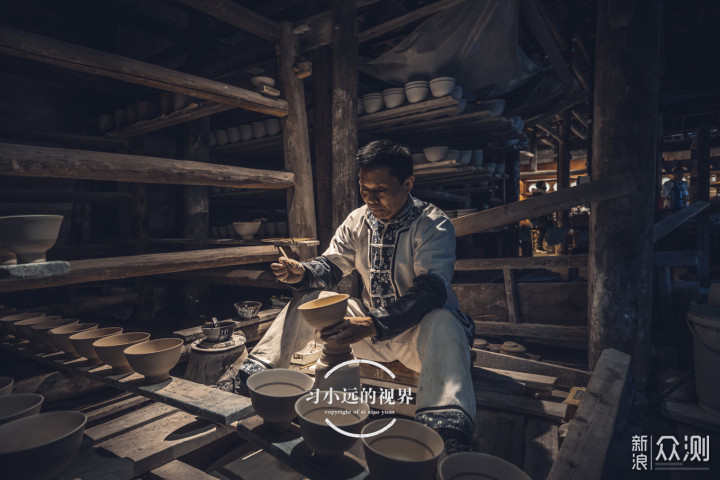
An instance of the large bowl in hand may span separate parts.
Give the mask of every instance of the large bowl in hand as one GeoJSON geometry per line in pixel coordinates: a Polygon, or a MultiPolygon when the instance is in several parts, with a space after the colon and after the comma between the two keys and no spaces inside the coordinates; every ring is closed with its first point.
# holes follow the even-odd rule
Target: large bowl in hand
{"type": "Polygon", "coordinates": [[[44,262],[46,252],[55,244],[63,218],[63,215],[20,215],[0,217],[0,245],[16,254],[18,264],[27,263],[44,262]]]}
{"type": "Polygon", "coordinates": [[[336,294],[306,302],[298,308],[301,316],[308,324],[317,329],[323,329],[334,325],[342,321],[346,313],[349,295],[345,294],[336,294]]]}

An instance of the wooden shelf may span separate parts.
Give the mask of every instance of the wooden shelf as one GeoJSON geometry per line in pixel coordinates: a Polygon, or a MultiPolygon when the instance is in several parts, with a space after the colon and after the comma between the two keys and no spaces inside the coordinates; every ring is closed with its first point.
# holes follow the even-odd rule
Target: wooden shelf
{"type": "Polygon", "coordinates": [[[203,283],[218,284],[249,287],[283,289],[291,289],[290,285],[281,282],[277,280],[273,273],[267,270],[247,270],[230,267],[222,267],[224,268],[206,269],[175,274],[175,276],[186,280],[198,281],[203,283]]]}
{"type": "Polygon", "coordinates": [[[457,108],[459,102],[450,96],[433,98],[414,104],[409,104],[391,109],[384,109],[375,113],[360,115],[357,120],[359,130],[364,131],[369,131],[384,126],[396,125],[421,120],[427,120],[441,116],[457,115],[459,112],[457,108]]]}
{"type": "Polygon", "coordinates": [[[186,107],[150,120],[142,120],[117,131],[110,132],[107,135],[114,138],[128,138],[158,130],[233,109],[235,107],[212,102],[204,102],[200,103],[192,103],[186,107]]]}
{"type": "Polygon", "coordinates": [[[435,169],[425,169],[415,174],[415,183],[419,185],[435,183],[441,183],[445,185],[464,183],[476,183],[482,181],[500,181],[503,179],[487,174],[484,170],[480,170],[476,167],[472,166],[462,166],[460,167],[442,167],[435,169]]]}
{"type": "Polygon", "coordinates": [[[218,267],[275,261],[278,255],[276,247],[269,245],[265,246],[236,247],[153,254],[70,261],[70,273],[61,276],[33,279],[0,279],[0,293],[43,288],[82,283],[169,273],[218,267]]]}
{"type": "Polygon", "coordinates": [[[247,154],[263,152],[280,151],[283,149],[283,137],[282,132],[278,134],[257,139],[253,139],[246,141],[241,141],[234,143],[230,143],[220,146],[216,146],[211,149],[211,153],[216,154],[229,154],[240,153],[247,154]]]}

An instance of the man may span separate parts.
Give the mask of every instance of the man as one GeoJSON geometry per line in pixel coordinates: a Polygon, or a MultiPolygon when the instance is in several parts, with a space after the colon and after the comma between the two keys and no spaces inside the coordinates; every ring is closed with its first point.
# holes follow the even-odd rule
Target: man
{"type": "MultiPolygon", "coordinates": [[[[532,219],[532,223],[535,230],[537,230],[537,237],[535,251],[540,252],[546,252],[544,245],[548,227],[551,221],[551,217],[548,214],[532,219]]],[[[536,189],[532,192],[532,196],[539,196],[547,193],[547,187],[545,181],[538,181],[535,185],[536,189]]]]}
{"type": "Polygon", "coordinates": [[[316,332],[300,318],[297,307],[310,300],[327,295],[343,276],[357,269],[364,284],[362,300],[349,299],[347,315],[339,325],[321,331],[321,339],[351,344],[357,358],[386,362],[398,359],[407,367],[419,373],[416,419],[438,431],[445,440],[447,453],[471,450],[475,402],[471,374],[470,349],[474,333],[473,321],[459,311],[458,300],[450,284],[453,275],[455,258],[455,238],[453,226],[441,210],[410,195],[414,180],[410,152],[406,147],[387,141],[374,141],[358,151],[360,193],[366,205],[352,212],[338,229],[323,256],[302,263],[283,257],[271,266],[277,278],[300,291],[278,316],[269,330],[242,365],[237,380],[244,381],[250,374],[268,368],[287,368],[293,353],[305,347],[316,332]]]}
{"type": "Polygon", "coordinates": [[[683,179],[684,169],[680,166],[676,166],[672,171],[673,177],[664,183],[662,189],[661,196],[663,199],[663,208],[666,210],[676,211],[686,207],[689,202],[689,196],[688,183],[683,179]]]}

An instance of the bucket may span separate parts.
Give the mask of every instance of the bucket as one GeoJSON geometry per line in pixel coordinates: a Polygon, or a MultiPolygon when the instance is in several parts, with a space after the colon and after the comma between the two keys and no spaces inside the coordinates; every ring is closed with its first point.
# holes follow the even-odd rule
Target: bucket
{"type": "Polygon", "coordinates": [[[687,315],[688,325],[693,335],[693,343],[696,392],[702,408],[716,414],[720,414],[720,371],[718,367],[720,363],[720,317],[710,317],[693,313],[693,305],[687,315]]]}

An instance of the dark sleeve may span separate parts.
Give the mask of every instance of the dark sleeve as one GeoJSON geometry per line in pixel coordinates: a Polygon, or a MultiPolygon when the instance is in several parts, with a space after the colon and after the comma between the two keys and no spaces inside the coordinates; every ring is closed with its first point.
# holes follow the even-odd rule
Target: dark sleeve
{"type": "Polygon", "coordinates": [[[432,274],[424,274],[415,277],[413,284],[406,293],[395,302],[387,306],[370,310],[369,314],[373,321],[378,334],[373,340],[384,340],[394,337],[420,322],[424,315],[432,310],[443,307],[447,300],[447,294],[445,284],[441,278],[432,274]]]}
{"type": "Polygon", "coordinates": [[[311,289],[330,290],[336,286],[343,277],[343,273],[338,266],[323,256],[321,256],[306,262],[301,262],[305,269],[305,274],[303,278],[300,282],[291,285],[292,288],[299,290],[311,289]]]}

